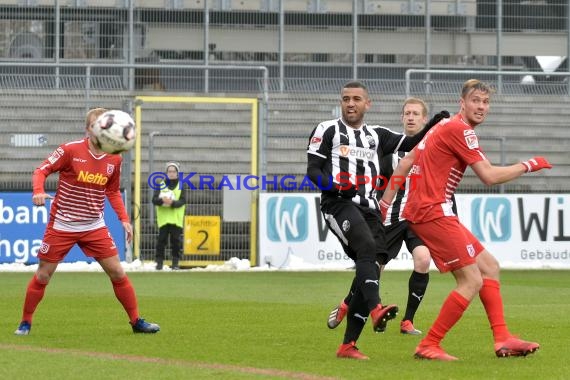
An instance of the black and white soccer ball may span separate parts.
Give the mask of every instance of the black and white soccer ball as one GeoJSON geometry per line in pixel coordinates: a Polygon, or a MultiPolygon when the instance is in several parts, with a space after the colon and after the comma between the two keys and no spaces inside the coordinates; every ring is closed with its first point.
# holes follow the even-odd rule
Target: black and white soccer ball
{"type": "Polygon", "coordinates": [[[101,150],[107,153],[114,154],[118,154],[129,150],[135,145],[136,135],[135,124],[131,116],[126,112],[119,110],[110,110],[99,116],[93,125],[92,132],[95,138],[94,144],[101,150]]]}

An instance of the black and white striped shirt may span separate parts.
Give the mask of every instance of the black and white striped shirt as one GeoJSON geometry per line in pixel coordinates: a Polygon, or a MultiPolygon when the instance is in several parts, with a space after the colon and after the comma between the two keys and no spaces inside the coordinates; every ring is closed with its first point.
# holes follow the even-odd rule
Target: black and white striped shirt
{"type": "MultiPolygon", "coordinates": [[[[404,220],[402,217],[402,212],[405,206],[407,199],[409,188],[410,177],[406,178],[405,188],[399,190],[387,213],[387,217],[384,224],[387,226],[404,220]]],[[[382,186],[388,186],[387,182],[391,177],[400,160],[408,153],[399,151],[383,157],[380,162],[382,173],[386,178],[382,186]]],[[[383,189],[378,192],[378,199],[380,199],[385,189],[383,189]]]]}
{"type": "Polygon", "coordinates": [[[400,133],[396,133],[386,127],[362,125],[358,130],[347,126],[340,118],[320,123],[311,133],[307,153],[311,155],[315,155],[325,160],[322,170],[322,174],[327,177],[332,177],[333,182],[338,183],[340,176],[347,174],[351,183],[356,184],[357,178],[361,178],[358,193],[353,199],[354,202],[363,206],[378,209],[376,194],[381,174],[380,158],[395,151],[399,150],[406,137],[400,133]]]}

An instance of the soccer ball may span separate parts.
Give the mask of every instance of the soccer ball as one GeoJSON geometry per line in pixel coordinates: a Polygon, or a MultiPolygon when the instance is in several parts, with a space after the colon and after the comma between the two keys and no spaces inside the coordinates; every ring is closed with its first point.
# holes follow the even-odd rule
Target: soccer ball
{"type": "Polygon", "coordinates": [[[118,110],[110,110],[99,116],[93,125],[92,131],[95,138],[94,143],[99,149],[107,153],[114,154],[118,154],[129,150],[134,146],[136,137],[135,124],[130,115],[125,112],[118,110]]]}
{"type": "Polygon", "coordinates": [[[159,197],[162,199],[169,199],[174,200],[175,197],[174,192],[173,192],[169,190],[165,191],[163,191],[165,190],[161,191],[159,197]]]}

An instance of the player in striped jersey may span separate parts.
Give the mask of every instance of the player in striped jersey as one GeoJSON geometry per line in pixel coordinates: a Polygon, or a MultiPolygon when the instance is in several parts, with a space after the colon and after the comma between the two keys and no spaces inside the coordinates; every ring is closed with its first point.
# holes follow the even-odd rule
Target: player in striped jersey
{"type": "MultiPolygon", "coordinates": [[[[505,167],[492,165],[480,147],[475,128],[484,121],[489,111],[492,88],[484,82],[473,79],[464,83],[460,99],[460,111],[448,121],[433,128],[411,153],[402,159],[394,172],[394,176],[406,175],[411,172],[415,175],[414,184],[410,189],[403,215],[413,232],[422,239],[429,249],[433,260],[440,272],[452,272],[457,285],[449,294],[443,304],[439,314],[426,336],[416,348],[415,358],[450,361],[458,359],[442,350],[441,342],[449,331],[459,320],[473,299],[478,295],[483,305],[493,334],[495,352],[498,357],[525,356],[536,351],[539,347],[538,343],[521,340],[510,333],[505,320],[503,302],[500,290],[500,269],[498,261],[487,251],[479,241],[459,220],[452,210],[451,198],[460,182],[468,165],[484,184],[489,185],[504,183],[515,179],[526,173],[551,168],[551,164],[543,157],[534,157],[526,161],[505,167]]],[[[395,189],[389,185],[380,202],[382,214],[386,216],[386,212],[395,194],[395,189]]]]}
{"type": "Polygon", "coordinates": [[[355,261],[356,273],[351,287],[354,291],[347,316],[347,325],[343,341],[337,352],[337,357],[359,359],[368,359],[355,345],[370,314],[374,331],[384,331],[388,320],[392,319],[396,316],[398,309],[396,305],[383,306],[380,301],[379,290],[380,266],[388,262],[388,253],[376,195],[381,175],[379,160],[382,156],[398,151],[409,151],[421,140],[430,127],[437,123],[441,117],[430,120],[425,129],[414,137],[409,137],[380,126],[370,126],[364,123],[364,116],[371,106],[371,101],[366,86],[360,82],[355,81],[345,84],[341,92],[342,118],[321,122],[311,133],[307,150],[308,156],[307,176],[322,190],[321,201],[321,210],[328,226],[339,240],[347,255],[355,261]]]}
{"type": "MultiPolygon", "coordinates": [[[[428,249],[418,237],[408,228],[407,223],[401,216],[407,197],[409,186],[409,179],[406,179],[406,187],[398,192],[396,198],[388,211],[388,219],[384,222],[389,261],[393,259],[399,254],[403,242],[405,242],[408,251],[412,253],[414,269],[408,281],[408,296],[406,309],[403,319],[400,324],[400,333],[411,335],[420,335],[421,331],[416,329],[413,323],[414,317],[425,294],[429,280],[429,270],[431,259],[428,249]]],[[[421,131],[428,120],[428,108],[425,102],[418,98],[408,98],[403,102],[401,118],[405,135],[413,136],[421,131]]],[[[398,151],[380,158],[381,172],[387,181],[380,185],[381,189],[378,193],[379,198],[383,193],[383,189],[401,158],[405,156],[407,152],[398,151]]],[[[351,291],[329,314],[327,326],[332,329],[336,328],[345,317],[352,294],[351,291]]]]}
{"type": "Polygon", "coordinates": [[[116,297],[122,305],[128,315],[133,331],[139,333],[155,333],[161,328],[156,324],[147,322],[139,316],[137,301],[134,289],[119,260],[117,248],[104,222],[103,213],[105,198],[107,198],[122,223],[129,243],[132,238],[132,228],[120,192],[120,171],[122,159],[120,155],[107,154],[99,150],[94,143],[95,138],[92,134],[92,125],[98,117],[108,110],[101,108],[88,111],[86,118],[86,138],[61,145],[35,170],[32,178],[33,186],[32,203],[37,206],[44,206],[47,199],[53,198],[44,191],[45,180],[52,173],[59,172],[57,190],[50,211],[50,218],[38,253],[39,265],[27,288],[21,322],[14,334],[19,335],[29,335],[31,328],[33,315],[37,306],[44,296],[45,290],[58,265],[76,243],[88,257],[92,257],[99,263],[109,277],[116,297]]]}
{"type": "MultiPolygon", "coordinates": [[[[410,276],[408,283],[408,294],[406,310],[400,325],[401,334],[420,335],[421,331],[416,329],[413,324],[414,317],[425,294],[429,280],[429,269],[431,261],[431,257],[428,249],[418,237],[411,230],[402,215],[410,185],[410,178],[406,178],[405,187],[399,190],[388,211],[388,215],[384,222],[387,242],[389,260],[393,259],[399,254],[402,244],[405,243],[408,250],[412,255],[414,269],[410,276]]],[[[425,102],[421,99],[412,97],[407,99],[403,102],[401,119],[405,135],[414,136],[422,130],[428,119],[429,110],[425,102]]],[[[399,151],[384,157],[381,161],[381,171],[388,181],[401,159],[408,153],[399,151]]],[[[380,190],[378,194],[380,200],[384,190],[380,190]]],[[[453,208],[456,213],[455,199],[453,199],[453,208]]]]}

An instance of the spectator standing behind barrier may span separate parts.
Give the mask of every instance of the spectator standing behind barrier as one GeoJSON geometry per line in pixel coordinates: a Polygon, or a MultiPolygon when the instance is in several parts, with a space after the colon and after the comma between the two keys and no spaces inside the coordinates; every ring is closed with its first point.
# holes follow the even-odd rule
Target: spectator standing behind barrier
{"type": "Polygon", "coordinates": [[[183,229],[186,201],[184,191],[179,184],[178,179],[180,168],[179,164],[175,162],[167,162],[165,169],[168,179],[164,188],[154,191],[152,202],[156,207],[156,217],[159,230],[156,247],[156,270],[162,270],[165,256],[165,251],[170,236],[170,245],[172,260],[172,270],[179,270],[179,262],[183,239],[183,229]]]}
{"type": "Polygon", "coordinates": [[[46,288],[58,266],[76,243],[85,254],[96,259],[110,279],[115,295],[128,315],[133,332],[138,333],[156,333],[161,329],[157,324],[147,322],[139,316],[136,294],[132,285],[120,262],[117,248],[104,221],[103,214],[104,203],[106,197],[125,228],[128,243],[132,238],[132,228],[121,195],[119,187],[122,156],[104,153],[97,148],[92,131],[92,126],[96,119],[107,110],[102,108],[97,108],[89,111],[86,116],[86,138],[66,143],[60,146],[34,171],[32,179],[33,192],[32,201],[35,206],[44,206],[47,199],[53,198],[44,191],[45,179],[53,173],[59,172],[57,189],[50,212],[50,218],[38,253],[39,265],[27,287],[21,322],[15,332],[16,335],[28,335],[31,330],[33,316],[36,308],[43,298],[46,288]]]}
{"type": "Polygon", "coordinates": [[[380,173],[379,158],[395,151],[410,151],[423,137],[429,129],[441,119],[430,120],[425,129],[412,138],[379,126],[368,126],[364,121],[364,116],[371,106],[371,100],[366,86],[360,82],[354,81],[345,84],[341,91],[342,118],[322,122],[311,133],[307,150],[307,176],[322,190],[320,207],[327,225],[340,242],[346,254],[355,261],[356,271],[351,288],[353,295],[349,304],[347,315],[347,324],[343,341],[336,353],[337,357],[364,360],[369,358],[357,349],[356,343],[370,314],[373,330],[382,333],[386,328],[387,322],[396,316],[398,309],[396,305],[381,305],[379,293],[380,267],[389,261],[383,226],[380,218],[375,186],[370,179],[377,178],[380,173]],[[363,184],[359,178],[369,178],[363,184]]]}
{"type": "MultiPolygon", "coordinates": [[[[484,184],[489,185],[504,183],[515,179],[526,173],[551,168],[551,164],[543,157],[535,157],[523,162],[504,167],[492,165],[480,147],[474,128],[484,122],[490,108],[491,87],[481,81],[473,79],[465,82],[461,93],[459,113],[450,119],[435,126],[409,155],[403,158],[394,172],[394,176],[407,175],[410,171],[414,176],[403,215],[412,230],[427,246],[435,264],[440,272],[452,272],[457,285],[449,294],[442,306],[439,314],[426,336],[417,347],[415,353],[415,358],[449,361],[458,359],[442,350],[441,341],[460,319],[472,300],[478,295],[484,307],[494,338],[494,350],[497,357],[525,356],[536,351],[540,347],[538,343],[521,340],[510,333],[505,320],[503,302],[500,290],[499,263],[483,246],[479,241],[459,220],[452,210],[451,199],[468,165],[484,184]]],[[[394,189],[389,184],[380,202],[380,207],[384,218],[395,194],[394,189]]]]}

